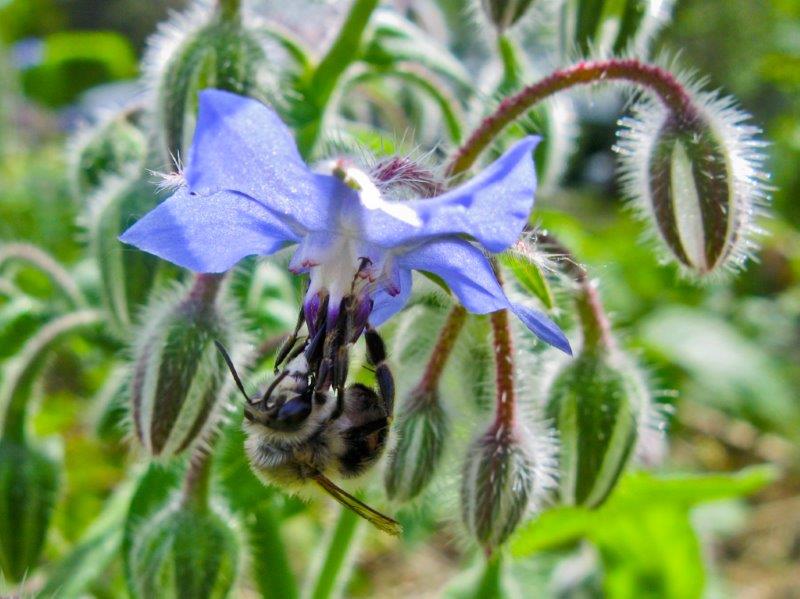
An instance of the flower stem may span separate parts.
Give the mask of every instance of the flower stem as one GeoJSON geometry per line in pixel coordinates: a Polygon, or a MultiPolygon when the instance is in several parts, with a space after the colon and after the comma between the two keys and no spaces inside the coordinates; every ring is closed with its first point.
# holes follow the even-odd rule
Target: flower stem
{"type": "Polygon", "coordinates": [[[500,598],[504,596],[502,583],[503,565],[503,557],[502,552],[498,551],[486,555],[481,575],[477,582],[473,596],[477,598],[488,599],[500,598]]]}
{"type": "Polygon", "coordinates": [[[559,254],[564,261],[563,266],[565,271],[574,278],[578,285],[574,298],[578,315],[580,319],[583,336],[584,347],[605,350],[615,349],[616,344],[612,334],[609,320],[605,312],[595,284],[589,278],[586,269],[580,265],[573,252],[561,241],[551,233],[537,233],[536,242],[544,245],[559,254]]]}
{"type": "Polygon", "coordinates": [[[346,566],[351,556],[358,547],[355,538],[362,521],[356,513],[349,509],[341,506],[338,520],[327,542],[321,563],[313,584],[303,596],[308,599],[327,599],[337,595],[346,581],[347,570],[346,566]]]}
{"type": "Polygon", "coordinates": [[[217,9],[221,17],[225,21],[237,21],[240,19],[241,7],[241,0],[217,0],[217,9]]]}
{"type": "Polygon", "coordinates": [[[223,274],[205,274],[201,273],[196,275],[192,286],[187,297],[187,301],[195,305],[200,304],[206,307],[210,307],[214,303],[224,276],[223,274]]]}
{"type": "Polygon", "coordinates": [[[311,153],[319,136],[326,107],[341,75],[356,58],[360,50],[362,33],[380,0],[354,0],[349,12],[332,45],[315,70],[308,85],[308,91],[316,109],[313,119],[298,131],[297,140],[301,154],[306,157],[311,153]]]}
{"type": "Polygon", "coordinates": [[[466,309],[459,305],[455,305],[451,310],[440,332],[423,374],[417,386],[417,390],[421,392],[437,390],[441,376],[458,337],[466,321],[466,309]]]}
{"type": "Polygon", "coordinates": [[[611,332],[610,322],[604,310],[595,284],[588,280],[584,280],[575,297],[576,308],[580,319],[584,345],[585,349],[612,350],[615,346],[615,342],[611,332]]]}
{"type": "Polygon", "coordinates": [[[449,176],[455,176],[468,170],[480,155],[504,128],[539,102],[560,91],[579,85],[610,81],[625,81],[639,85],[651,91],[680,118],[688,122],[698,117],[690,95],[673,74],[658,66],[644,63],[636,59],[615,59],[584,61],[557,71],[502,101],[493,114],[487,117],[454,155],[446,171],[449,176]]]}
{"type": "MultiPolygon", "coordinates": [[[[210,447],[197,447],[189,461],[189,465],[185,474],[182,495],[182,501],[185,506],[191,506],[196,512],[203,512],[207,510],[210,487],[212,453],[210,447]]],[[[213,439],[209,441],[209,446],[213,445],[213,439]]]]}
{"type": "Polygon", "coordinates": [[[496,375],[496,398],[494,427],[498,430],[510,431],[515,424],[516,412],[516,400],[514,374],[513,347],[511,329],[507,310],[501,310],[490,314],[493,336],[493,341],[496,375]]]}

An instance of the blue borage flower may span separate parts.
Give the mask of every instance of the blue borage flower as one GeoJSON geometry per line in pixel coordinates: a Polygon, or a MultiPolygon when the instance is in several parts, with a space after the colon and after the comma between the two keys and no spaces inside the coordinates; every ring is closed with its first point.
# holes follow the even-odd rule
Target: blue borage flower
{"type": "Polygon", "coordinates": [[[224,272],[247,255],[269,255],[291,244],[298,244],[289,266],[292,273],[309,273],[309,285],[304,304],[306,322],[313,333],[322,321],[320,310],[327,306],[324,322],[335,323],[344,297],[356,302],[357,333],[368,323],[376,327],[402,309],[410,296],[413,270],[430,272],[442,279],[469,312],[483,314],[510,308],[537,337],[569,353],[570,345],[561,330],[540,311],[509,301],[483,251],[501,252],[514,243],[525,225],[533,204],[536,183],[532,154],[539,138],[526,136],[480,174],[456,188],[434,198],[403,201],[388,201],[365,173],[340,161],[332,163],[329,175],[312,172],[300,156],[290,131],[273,111],[257,101],[219,90],[205,90],[200,94],[198,120],[184,171],[185,185],[126,231],[120,240],[196,272],[224,272]]]}

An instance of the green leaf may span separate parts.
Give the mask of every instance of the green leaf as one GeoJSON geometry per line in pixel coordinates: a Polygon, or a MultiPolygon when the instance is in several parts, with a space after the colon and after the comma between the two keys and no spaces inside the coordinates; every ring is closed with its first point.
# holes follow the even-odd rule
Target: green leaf
{"type": "Polygon", "coordinates": [[[132,482],[126,482],[119,486],[107,502],[103,510],[84,535],[82,539],[62,560],[55,565],[46,582],[36,596],[42,599],[56,597],[68,598],[83,596],[87,586],[104,573],[108,564],[117,556],[122,542],[124,522],[135,486],[132,482]]]}
{"type": "Polygon", "coordinates": [[[769,466],[757,466],[732,474],[657,476],[643,472],[631,473],[621,480],[616,490],[603,506],[594,511],[583,507],[562,507],[549,510],[520,529],[511,540],[511,553],[518,557],[529,556],[539,551],[556,549],[583,539],[589,540],[597,547],[603,563],[605,593],[612,598],[640,597],[644,589],[653,597],[682,599],[701,596],[704,586],[704,573],[699,543],[691,523],[690,509],[700,503],[749,495],[776,479],[776,470],[769,466]]]}
{"type": "Polygon", "coordinates": [[[134,77],[137,71],[135,54],[129,41],[122,35],[112,32],[88,31],[68,31],[51,34],[44,39],[42,62],[23,72],[23,86],[27,95],[31,96],[49,106],[58,107],[71,102],[82,92],[101,83],[134,77]]]}
{"type": "Polygon", "coordinates": [[[499,256],[500,263],[509,270],[524,289],[537,297],[548,310],[552,310],[555,306],[555,300],[552,291],[546,278],[539,265],[535,263],[532,259],[520,253],[514,252],[507,252],[499,256]]]}
{"type": "Polygon", "coordinates": [[[781,432],[796,439],[800,428],[800,405],[796,400],[796,393],[781,372],[759,346],[746,338],[730,324],[715,315],[700,309],[669,307],[653,312],[641,325],[641,335],[651,348],[666,360],[675,364],[686,371],[697,386],[692,396],[722,409],[748,418],[756,423],[781,432]]]}
{"type": "Polygon", "coordinates": [[[383,67],[403,62],[420,65],[457,84],[461,92],[471,93],[473,89],[473,78],[460,61],[445,47],[416,25],[392,11],[378,10],[373,17],[371,30],[365,46],[363,60],[369,64],[383,67]]]}

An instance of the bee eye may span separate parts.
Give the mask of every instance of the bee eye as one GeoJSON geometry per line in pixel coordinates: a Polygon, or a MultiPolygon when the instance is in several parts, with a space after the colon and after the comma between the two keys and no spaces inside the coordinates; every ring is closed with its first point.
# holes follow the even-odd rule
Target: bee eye
{"type": "Polygon", "coordinates": [[[302,396],[296,396],[285,403],[279,410],[273,421],[276,428],[280,428],[285,430],[296,428],[310,415],[312,408],[311,402],[306,398],[302,396]]]}

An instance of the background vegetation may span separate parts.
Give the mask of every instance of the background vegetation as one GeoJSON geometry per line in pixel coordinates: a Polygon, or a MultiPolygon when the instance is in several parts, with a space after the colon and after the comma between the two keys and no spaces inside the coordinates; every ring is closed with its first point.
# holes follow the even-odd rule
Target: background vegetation
{"type": "MultiPolygon", "coordinates": [[[[612,596],[695,596],[790,597],[800,593],[800,478],[797,443],[800,431],[800,178],[800,4],[792,0],[678,0],[673,21],[657,44],[681,52],[681,61],[696,68],[753,114],[770,142],[769,169],[773,174],[774,208],[758,258],[738,279],[698,287],[681,279],[673,266],[660,264],[646,244],[633,245],[643,227],[622,209],[611,165],[619,98],[576,97],[582,125],[563,188],[539,194],[537,215],[544,226],[556,228],[602,282],[603,296],[618,333],[651,369],[653,384],[675,408],[670,419],[669,450],[661,472],[732,473],[759,464],[771,464],[775,470],[751,469],[731,478],[721,476],[670,488],[643,474],[626,478],[598,521],[586,522],[581,513],[549,515],[514,542],[514,580],[521,589],[537,588],[559,597],[612,596]]],[[[0,0],[0,240],[33,242],[66,265],[85,289],[98,289],[86,257],[81,203],[75,199],[67,141],[81,120],[109,95],[124,93],[126,82],[135,78],[145,39],[180,1],[0,0]]],[[[118,426],[111,372],[118,347],[101,336],[70,339],[43,365],[32,426],[37,438],[57,440],[63,457],[62,485],[41,568],[31,574],[30,588],[69,588],[100,598],[125,595],[124,563],[114,549],[126,541],[103,528],[126,507],[131,490],[124,481],[131,465],[126,436],[118,426]],[[92,558],[74,554],[77,546],[92,558]]],[[[369,532],[346,587],[348,596],[438,596],[443,592],[464,597],[476,573],[464,568],[479,561],[458,537],[458,525],[440,527],[442,508],[432,495],[399,515],[408,533],[400,543],[369,532]]],[[[73,308],[55,285],[34,268],[0,262],[0,357],[7,367],[41,325],[73,308]]],[[[267,488],[253,487],[266,507],[263,525],[281,527],[293,568],[298,572],[331,524],[330,506],[321,500],[306,505],[267,488]]],[[[290,326],[296,304],[289,277],[276,269],[265,274],[269,281],[253,312],[260,339],[274,336],[290,326]]],[[[454,52],[480,58],[489,41],[465,28],[448,42],[454,52]]],[[[436,19],[457,18],[456,0],[440,0],[436,19]]],[[[424,20],[430,16],[413,2],[396,2],[424,20]]],[[[265,591],[256,579],[243,585],[242,596],[265,591]]],[[[222,473],[242,493],[241,473],[222,473]]],[[[336,19],[337,8],[318,7],[327,18],[336,19]]],[[[266,573],[276,555],[260,554],[266,573]]],[[[279,16],[281,2],[270,13],[279,16]]]]}

